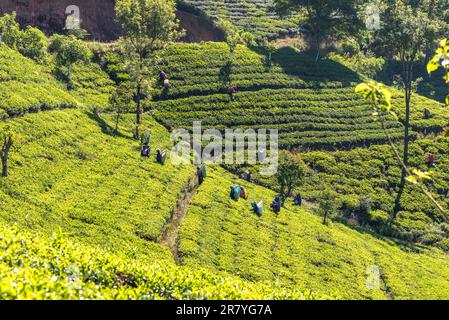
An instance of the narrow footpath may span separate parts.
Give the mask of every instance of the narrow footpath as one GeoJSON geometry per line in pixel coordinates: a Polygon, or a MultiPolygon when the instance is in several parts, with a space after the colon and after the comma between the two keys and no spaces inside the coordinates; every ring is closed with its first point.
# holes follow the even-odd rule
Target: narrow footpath
{"type": "Polygon", "coordinates": [[[159,243],[169,248],[177,264],[181,263],[178,253],[178,236],[179,228],[182,222],[186,217],[188,208],[192,200],[198,189],[197,177],[196,173],[190,181],[186,191],[183,196],[178,203],[175,213],[169,219],[161,240],[159,243]]]}

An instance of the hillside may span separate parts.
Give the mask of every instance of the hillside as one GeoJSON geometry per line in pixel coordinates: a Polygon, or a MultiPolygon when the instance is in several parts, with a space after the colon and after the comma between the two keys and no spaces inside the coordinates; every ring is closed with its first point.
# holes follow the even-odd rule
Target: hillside
{"type": "MultiPolygon", "coordinates": [[[[290,47],[278,47],[268,59],[267,48],[237,45],[233,56],[226,42],[168,43],[171,23],[151,31],[180,7],[189,9],[187,14],[200,12],[199,21],[206,24],[224,19],[255,36],[273,38],[298,30],[300,17],[282,20],[269,11],[272,0],[184,0],[176,9],[173,3],[135,0],[124,4],[123,12],[136,36],[127,43],[85,43],[94,52],[91,59],[79,40],[55,47],[61,68],[51,53],[42,51],[38,63],[5,46],[0,36],[0,153],[3,169],[0,179],[0,299],[188,300],[195,299],[265,300],[270,299],[335,299],[368,300],[449,299],[449,218],[442,212],[449,209],[449,115],[444,105],[414,92],[411,104],[409,168],[417,176],[430,178],[416,180],[424,192],[411,183],[401,187],[401,167],[387,143],[395,143],[401,154],[407,117],[404,113],[404,94],[390,81],[393,109],[399,116],[386,116],[386,128],[394,140],[388,140],[369,103],[354,92],[357,84],[369,80],[349,65],[324,57],[320,60],[290,47]],[[278,129],[281,154],[278,175],[260,176],[261,164],[206,164],[207,173],[203,183],[201,170],[193,163],[175,164],[172,147],[180,142],[193,147],[196,141],[177,136],[176,128],[191,131],[194,121],[201,121],[202,129],[278,129]],[[279,214],[274,212],[270,204],[291,176],[296,180],[279,214]],[[243,184],[249,193],[249,199],[231,200],[229,187],[243,184]],[[147,132],[151,132],[151,156],[143,157],[141,153],[147,132]],[[167,149],[167,161],[161,165],[156,159],[156,149],[167,149]],[[263,215],[255,215],[252,204],[263,200],[263,215]],[[143,101],[143,113],[136,118],[134,100],[143,101]],[[439,211],[424,193],[428,190],[444,210],[439,211]],[[161,39],[144,39],[150,32],[161,33],[161,39]],[[121,52],[141,48],[140,53],[121,52]],[[293,203],[301,195],[301,207],[293,203]],[[326,206],[329,216],[323,221],[326,206]]],[[[15,40],[22,45],[28,40],[39,47],[39,40],[17,31],[15,40]]],[[[329,40],[336,52],[352,43],[337,43],[344,33],[329,40]]],[[[0,31],[14,33],[7,20],[0,31]]],[[[266,149],[259,142],[259,160],[266,149]]],[[[114,1],[106,1],[110,13],[114,1]]],[[[374,51],[362,56],[376,58],[374,51]]]]}
{"type": "Polygon", "coordinates": [[[181,225],[180,238],[180,254],[182,263],[193,268],[205,267],[218,272],[230,273],[252,281],[268,280],[286,287],[298,287],[326,294],[334,294],[345,299],[449,299],[449,260],[441,251],[394,241],[381,237],[362,229],[353,229],[337,222],[329,226],[324,226],[320,217],[310,213],[311,208],[300,209],[293,206],[290,199],[279,216],[275,214],[268,208],[276,193],[238,179],[218,167],[209,169],[208,178],[199,189],[190,206],[187,217],[181,225]],[[382,281],[380,290],[367,290],[367,269],[370,265],[380,267],[382,281]],[[249,199],[235,202],[229,198],[229,186],[239,184],[243,185],[249,189],[249,199]],[[264,215],[259,219],[251,210],[251,201],[264,201],[264,215]]]}
{"type": "MultiPolygon", "coordinates": [[[[12,152],[10,162],[10,177],[0,179],[0,202],[2,206],[0,221],[49,234],[59,229],[73,239],[95,245],[100,245],[117,251],[162,258],[171,258],[167,249],[155,243],[161,236],[166,222],[176,208],[176,204],[194,172],[193,168],[188,166],[176,167],[169,162],[163,167],[156,163],[155,159],[141,159],[140,154],[140,146],[131,137],[132,117],[126,117],[120,135],[112,136],[111,117],[99,119],[77,110],[65,110],[63,111],[50,111],[28,115],[10,122],[22,140],[20,152],[12,152]]],[[[172,143],[166,130],[146,116],[144,126],[152,131],[153,156],[157,148],[169,147],[172,143]]]]}
{"type": "MultiPolygon", "coordinates": [[[[155,118],[169,128],[191,128],[193,121],[201,119],[204,128],[266,128],[279,130],[281,148],[327,149],[332,148],[350,148],[385,143],[386,139],[379,124],[373,121],[371,108],[354,90],[355,85],[364,80],[354,72],[335,62],[327,60],[316,63],[313,58],[289,48],[279,49],[273,56],[273,66],[266,65],[265,56],[242,46],[238,46],[232,66],[228,64],[229,50],[224,43],[208,43],[204,44],[177,44],[167,49],[163,54],[166,70],[172,83],[168,91],[155,90],[157,103],[151,104],[155,118]],[[238,90],[232,102],[227,92],[227,88],[232,85],[238,90]]],[[[449,119],[441,105],[434,101],[420,96],[415,96],[413,101],[412,124],[415,134],[420,133],[440,132],[449,123],[449,119]],[[433,116],[429,119],[423,119],[424,108],[431,110],[433,116]]],[[[387,124],[393,137],[400,138],[403,134],[403,126],[396,120],[390,118],[387,124]]],[[[400,92],[394,91],[394,106],[400,106],[403,100],[400,92]]]]}
{"type": "Polygon", "coordinates": [[[9,48],[4,43],[0,42],[0,114],[4,116],[12,116],[35,111],[62,108],[76,107],[81,104],[76,98],[65,90],[66,88],[54,78],[49,67],[38,65],[32,60],[26,58],[16,51],[9,48]]]}

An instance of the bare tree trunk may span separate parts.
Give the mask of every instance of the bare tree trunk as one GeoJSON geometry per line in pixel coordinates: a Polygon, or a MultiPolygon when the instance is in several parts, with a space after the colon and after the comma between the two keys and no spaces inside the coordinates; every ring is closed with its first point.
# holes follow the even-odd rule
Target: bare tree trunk
{"type": "Polygon", "coordinates": [[[141,90],[140,85],[138,85],[137,90],[136,103],[137,101],[136,114],[136,126],[135,133],[134,135],[135,139],[139,139],[139,128],[141,121],[141,111],[142,107],[141,98],[141,90]]]}
{"type": "Polygon", "coordinates": [[[7,151],[3,151],[1,155],[2,167],[2,175],[3,177],[7,177],[8,175],[8,153],[7,151]]]}
{"type": "Polygon", "coordinates": [[[404,192],[404,188],[406,183],[407,171],[406,167],[408,167],[409,161],[410,130],[410,109],[412,90],[413,63],[414,62],[408,61],[403,61],[403,75],[405,90],[405,118],[404,143],[403,164],[401,176],[401,181],[399,187],[399,191],[395,201],[395,205],[393,219],[395,219],[398,213],[401,209],[400,201],[404,192]]]}
{"type": "Polygon", "coordinates": [[[114,133],[115,131],[115,134],[119,134],[118,133],[119,124],[121,116],[120,113],[117,113],[116,118],[115,129],[114,133]]]}
{"type": "Polygon", "coordinates": [[[292,193],[292,186],[290,185],[289,184],[287,192],[286,197],[290,197],[292,193]]]}
{"type": "Polygon", "coordinates": [[[70,80],[72,71],[72,64],[69,64],[68,68],[68,72],[67,76],[68,80],[70,80]]]}
{"type": "Polygon", "coordinates": [[[321,46],[320,36],[318,35],[316,39],[316,50],[317,50],[315,62],[316,61],[317,63],[320,57],[320,48],[321,50],[320,46],[321,46]]]}

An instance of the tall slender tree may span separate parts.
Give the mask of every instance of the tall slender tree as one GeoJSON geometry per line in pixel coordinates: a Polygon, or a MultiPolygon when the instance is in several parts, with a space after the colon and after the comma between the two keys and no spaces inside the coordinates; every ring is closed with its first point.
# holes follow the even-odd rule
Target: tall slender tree
{"type": "Polygon", "coordinates": [[[395,0],[391,0],[382,13],[382,26],[378,33],[378,37],[385,49],[385,52],[389,52],[392,58],[396,58],[400,61],[402,68],[402,79],[404,91],[405,106],[404,133],[403,167],[400,185],[398,195],[396,199],[394,211],[394,217],[401,209],[400,202],[406,181],[407,173],[406,168],[409,163],[410,127],[411,100],[413,91],[413,78],[416,63],[424,56],[429,44],[429,34],[435,33],[435,22],[429,16],[428,12],[422,7],[420,2],[415,1],[395,0]]]}
{"type": "Polygon", "coordinates": [[[175,40],[183,34],[178,30],[179,24],[175,14],[175,0],[118,0],[115,7],[117,19],[124,32],[124,36],[120,42],[125,58],[127,71],[134,90],[134,99],[136,103],[136,123],[135,138],[139,139],[139,129],[141,113],[143,112],[142,101],[148,94],[148,90],[152,83],[150,80],[154,78],[154,74],[157,63],[157,52],[163,48],[170,42],[175,40]]]}
{"type": "Polygon", "coordinates": [[[7,177],[9,172],[9,156],[12,150],[18,150],[19,138],[18,136],[9,125],[7,125],[0,129],[0,157],[2,164],[2,174],[1,172],[2,177],[7,177]]]}

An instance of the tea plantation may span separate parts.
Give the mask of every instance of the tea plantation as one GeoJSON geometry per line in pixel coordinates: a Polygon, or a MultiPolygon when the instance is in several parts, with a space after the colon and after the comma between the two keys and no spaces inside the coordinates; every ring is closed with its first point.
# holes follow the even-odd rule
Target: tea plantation
{"type": "Polygon", "coordinates": [[[377,236],[364,229],[352,229],[340,223],[324,226],[320,217],[310,213],[311,208],[300,209],[288,200],[285,207],[278,216],[268,208],[276,193],[240,180],[220,168],[210,168],[208,178],[199,189],[190,206],[187,217],[181,226],[180,237],[180,253],[183,264],[193,268],[204,267],[221,272],[230,273],[252,281],[267,280],[289,287],[311,288],[315,291],[326,294],[333,294],[348,299],[447,299],[449,295],[449,259],[439,250],[397,242],[377,236]],[[369,290],[366,285],[367,271],[370,266],[379,266],[382,281],[380,290],[369,290]],[[229,198],[230,185],[242,184],[249,189],[249,199],[235,202],[229,198]],[[260,219],[251,211],[251,201],[264,201],[264,215],[260,219]]]}
{"type": "MultiPolygon", "coordinates": [[[[269,62],[263,49],[238,45],[231,63],[229,46],[225,43],[169,44],[161,53],[160,68],[167,73],[170,86],[164,89],[161,82],[152,87],[145,101],[140,129],[151,132],[151,158],[141,157],[142,143],[133,137],[135,114],[123,114],[116,131],[116,115],[109,100],[119,82],[131,78],[124,76],[123,61],[115,44],[90,44],[101,48],[93,60],[74,64],[70,82],[49,53],[39,64],[0,42],[0,134],[12,128],[15,143],[9,154],[9,175],[0,178],[0,299],[449,299],[449,226],[427,198],[412,185],[406,186],[396,220],[390,220],[400,181],[400,168],[392,155],[380,124],[374,120],[372,107],[354,91],[355,85],[367,79],[329,58],[316,62],[314,58],[291,48],[278,48],[269,62]],[[277,215],[269,207],[278,190],[277,179],[257,176],[257,166],[227,167],[208,165],[206,181],[199,186],[191,186],[197,179],[196,167],[192,164],[156,163],[156,148],[170,150],[173,145],[170,135],[172,129],[192,127],[193,122],[201,120],[203,128],[278,129],[281,148],[299,153],[307,167],[304,186],[298,188],[306,202],[299,208],[289,199],[277,215]],[[329,224],[323,224],[318,202],[323,186],[336,190],[338,209],[332,211],[329,224]],[[230,199],[230,186],[244,184],[249,192],[249,199],[236,202],[230,199]],[[246,183],[237,177],[250,169],[260,184],[246,183]],[[265,213],[259,218],[251,209],[251,203],[263,200],[265,213]],[[363,202],[369,203],[369,215],[357,216],[363,202]],[[369,283],[373,272],[378,272],[377,283],[369,283]],[[228,90],[233,87],[238,91],[232,95],[228,90]]],[[[430,152],[436,156],[436,166],[426,186],[446,210],[449,206],[449,140],[446,136],[449,115],[442,104],[414,93],[412,100],[410,166],[427,172],[426,157],[430,152]]],[[[260,37],[288,34],[298,25],[298,18],[282,21],[269,11],[269,0],[231,1],[185,0],[186,4],[202,10],[205,14],[232,21],[235,25],[260,37]]],[[[404,130],[403,94],[392,87],[394,110],[399,116],[386,118],[386,127],[399,146],[404,130]]]]}
{"type": "MultiPolygon", "coordinates": [[[[225,44],[215,43],[205,44],[178,44],[167,49],[163,54],[171,85],[168,91],[155,91],[157,101],[151,104],[155,118],[169,128],[191,128],[193,121],[201,119],[204,129],[212,127],[223,130],[225,128],[261,128],[278,129],[280,134],[280,147],[285,148],[327,149],[332,148],[348,148],[386,143],[386,139],[379,124],[372,120],[372,111],[367,103],[354,92],[355,83],[362,81],[358,75],[341,65],[328,60],[317,63],[309,56],[301,54],[290,48],[279,49],[273,56],[275,63],[271,66],[265,65],[265,56],[242,46],[238,47],[233,64],[228,64],[229,50],[225,44]],[[238,91],[232,100],[226,92],[230,85],[237,87],[238,91]]],[[[439,132],[449,123],[449,118],[444,112],[443,106],[432,100],[416,95],[413,100],[412,124],[415,134],[439,132]],[[423,112],[426,108],[431,110],[433,116],[429,119],[424,119],[423,112]]],[[[387,123],[393,137],[400,138],[403,134],[403,125],[391,117],[387,123]]],[[[399,91],[395,91],[394,106],[400,106],[403,100],[399,91]]]]}

